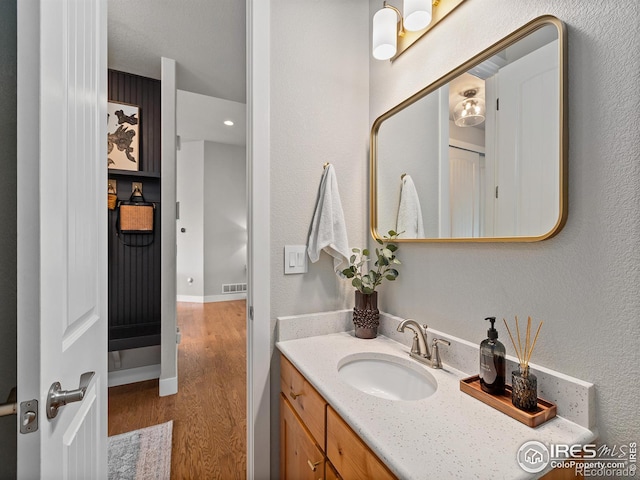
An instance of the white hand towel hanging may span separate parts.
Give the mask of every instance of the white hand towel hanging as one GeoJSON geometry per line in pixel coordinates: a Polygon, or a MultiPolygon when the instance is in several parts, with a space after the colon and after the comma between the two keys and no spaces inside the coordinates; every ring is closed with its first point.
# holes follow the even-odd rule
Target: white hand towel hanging
{"type": "Polygon", "coordinates": [[[405,174],[402,178],[402,182],[400,200],[397,217],[396,231],[399,233],[402,232],[401,238],[424,238],[424,232],[422,212],[418,194],[411,176],[405,174]]]}
{"type": "Polygon", "coordinates": [[[338,190],[337,178],[333,167],[330,163],[324,170],[320,185],[317,202],[310,229],[307,249],[310,260],[314,263],[318,261],[321,249],[334,258],[334,270],[341,277],[341,270],[347,267],[347,265],[340,267],[343,262],[348,262],[350,252],[344,215],[338,190]]]}

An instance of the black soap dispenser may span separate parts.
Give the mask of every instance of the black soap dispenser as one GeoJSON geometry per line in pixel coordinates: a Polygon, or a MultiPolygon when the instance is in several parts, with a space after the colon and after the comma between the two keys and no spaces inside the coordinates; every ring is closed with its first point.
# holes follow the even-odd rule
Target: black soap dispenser
{"type": "Polygon", "coordinates": [[[503,394],[505,389],[505,357],[506,351],[504,346],[498,339],[498,333],[494,326],[495,321],[495,317],[488,317],[484,319],[490,321],[492,327],[487,331],[488,338],[481,342],[480,347],[480,370],[479,374],[481,389],[486,392],[491,394],[498,395],[503,394]]]}

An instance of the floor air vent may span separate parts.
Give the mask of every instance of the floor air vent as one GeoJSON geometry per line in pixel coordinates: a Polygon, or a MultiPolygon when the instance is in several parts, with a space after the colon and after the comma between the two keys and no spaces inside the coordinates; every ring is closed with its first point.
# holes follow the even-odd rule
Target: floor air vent
{"type": "Polygon", "coordinates": [[[229,294],[246,292],[247,290],[247,284],[245,283],[238,283],[234,284],[223,284],[222,287],[222,293],[225,294],[229,294]]]}

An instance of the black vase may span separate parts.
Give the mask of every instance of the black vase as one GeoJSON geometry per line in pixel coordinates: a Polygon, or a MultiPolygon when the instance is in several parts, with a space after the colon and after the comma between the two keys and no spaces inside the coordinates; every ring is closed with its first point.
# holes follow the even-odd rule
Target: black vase
{"type": "Polygon", "coordinates": [[[353,320],[355,328],[355,336],[364,339],[371,339],[376,338],[379,321],[379,311],[377,307],[377,298],[378,292],[375,291],[370,294],[364,294],[359,291],[355,291],[355,306],[353,312],[353,320]]]}

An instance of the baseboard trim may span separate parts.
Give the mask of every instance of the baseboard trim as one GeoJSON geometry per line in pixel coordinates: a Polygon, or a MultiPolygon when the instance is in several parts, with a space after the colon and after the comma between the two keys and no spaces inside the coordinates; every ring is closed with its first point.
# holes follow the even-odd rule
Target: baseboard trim
{"type": "Polygon", "coordinates": [[[246,291],[241,293],[229,294],[216,295],[200,296],[177,295],[177,302],[200,303],[209,303],[229,301],[247,299],[246,291]]]}
{"type": "Polygon", "coordinates": [[[161,367],[158,363],[154,365],[150,365],[120,370],[116,370],[108,372],[108,386],[111,387],[134,383],[160,378],[161,367]]]}
{"type": "Polygon", "coordinates": [[[177,377],[173,377],[165,379],[159,379],[159,396],[167,396],[175,394],[178,392],[178,381],[177,377]]]}

